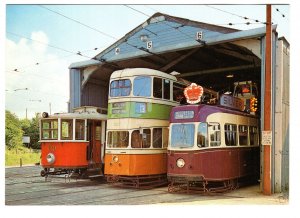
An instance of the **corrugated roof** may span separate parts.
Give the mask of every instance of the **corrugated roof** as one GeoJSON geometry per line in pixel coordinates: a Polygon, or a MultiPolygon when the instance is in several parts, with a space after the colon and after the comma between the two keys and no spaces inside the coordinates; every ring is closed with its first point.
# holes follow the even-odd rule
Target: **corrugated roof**
{"type": "Polygon", "coordinates": [[[127,34],[115,43],[94,57],[94,59],[101,60],[108,62],[122,59],[128,56],[133,56],[140,53],[149,54],[149,52],[155,52],[158,48],[165,47],[169,47],[180,44],[184,45],[188,42],[193,42],[201,44],[203,42],[196,42],[196,33],[202,31],[203,36],[203,40],[205,43],[205,38],[210,38],[229,33],[235,32],[239,30],[203,23],[189,20],[160,13],[156,13],[145,22],[127,34]],[[141,40],[141,35],[147,36],[147,41],[152,41],[153,47],[152,49],[147,49],[146,43],[141,40]],[[115,52],[118,47],[119,53],[115,52]]]}

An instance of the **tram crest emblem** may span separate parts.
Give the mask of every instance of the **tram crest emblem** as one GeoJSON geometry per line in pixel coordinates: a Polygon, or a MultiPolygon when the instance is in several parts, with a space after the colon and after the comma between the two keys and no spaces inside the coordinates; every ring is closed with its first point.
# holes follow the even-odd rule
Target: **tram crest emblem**
{"type": "Polygon", "coordinates": [[[187,100],[187,103],[194,104],[199,103],[202,95],[203,95],[203,88],[195,83],[190,83],[192,84],[184,89],[184,94],[187,100]]]}

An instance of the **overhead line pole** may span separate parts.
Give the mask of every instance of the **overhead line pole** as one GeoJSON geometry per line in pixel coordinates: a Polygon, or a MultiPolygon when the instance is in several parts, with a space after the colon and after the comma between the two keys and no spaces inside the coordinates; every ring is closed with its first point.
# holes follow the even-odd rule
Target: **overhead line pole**
{"type": "MultiPolygon", "coordinates": [[[[269,3],[266,7],[266,20],[267,18],[266,27],[266,35],[265,58],[265,79],[264,102],[264,126],[263,131],[272,131],[271,126],[271,100],[272,68],[272,31],[271,10],[271,6],[269,3]]],[[[263,145],[263,194],[268,195],[272,195],[271,184],[271,144],[269,145],[263,145]]]]}

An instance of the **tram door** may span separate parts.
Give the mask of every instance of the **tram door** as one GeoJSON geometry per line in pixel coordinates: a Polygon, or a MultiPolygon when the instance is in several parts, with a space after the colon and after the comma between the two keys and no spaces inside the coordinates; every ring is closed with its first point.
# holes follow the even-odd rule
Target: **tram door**
{"type": "Polygon", "coordinates": [[[87,138],[89,142],[87,150],[87,161],[88,159],[90,165],[97,166],[99,166],[102,162],[102,151],[101,145],[103,144],[102,139],[102,128],[101,121],[92,120],[88,120],[88,124],[87,122],[88,128],[88,133],[87,138]]]}

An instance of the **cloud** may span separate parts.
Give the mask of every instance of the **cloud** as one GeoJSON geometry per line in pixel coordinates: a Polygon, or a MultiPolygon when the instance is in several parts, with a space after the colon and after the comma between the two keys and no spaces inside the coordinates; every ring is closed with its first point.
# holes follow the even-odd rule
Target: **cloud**
{"type": "Polygon", "coordinates": [[[26,107],[31,118],[36,112],[46,111],[50,110],[49,105],[51,102],[51,112],[58,112],[67,111],[67,104],[69,93],[69,72],[68,67],[70,63],[66,59],[60,58],[61,53],[55,54],[52,48],[50,52],[46,44],[48,44],[49,40],[46,34],[41,31],[31,33],[31,38],[45,44],[39,43],[22,38],[16,42],[6,38],[5,69],[5,86],[6,91],[5,108],[15,113],[20,117],[25,117],[26,107]],[[13,91],[14,89],[28,88],[28,91],[23,90],[17,91],[13,91]],[[40,102],[35,100],[42,100],[40,102]]]}
{"type": "Polygon", "coordinates": [[[35,48],[35,51],[42,53],[46,51],[48,42],[49,42],[47,35],[43,32],[41,31],[37,31],[39,32],[34,32],[31,34],[31,38],[34,40],[32,44],[33,48],[34,50],[35,48]]]}

